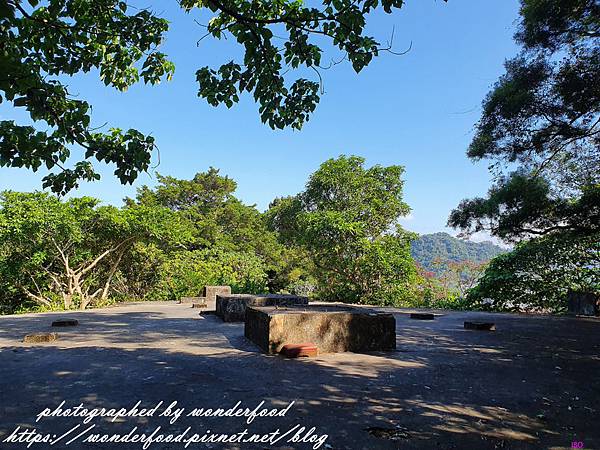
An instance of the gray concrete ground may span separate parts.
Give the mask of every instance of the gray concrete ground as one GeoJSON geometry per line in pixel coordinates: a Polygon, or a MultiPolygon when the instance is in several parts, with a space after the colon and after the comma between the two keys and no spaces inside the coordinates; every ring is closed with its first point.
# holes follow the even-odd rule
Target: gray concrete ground
{"type": "MultiPolygon", "coordinates": [[[[85,443],[88,434],[126,434],[136,425],[138,432],[150,433],[160,425],[160,433],[185,434],[183,439],[197,433],[235,434],[248,429],[246,436],[294,430],[273,445],[269,443],[190,443],[188,448],[313,449],[319,442],[289,442],[329,435],[320,449],[507,449],[570,448],[573,440],[588,448],[600,448],[600,323],[599,319],[475,313],[440,312],[435,321],[409,320],[409,310],[380,308],[395,313],[397,324],[397,352],[362,354],[325,354],[313,359],[288,360],[263,354],[244,338],[242,323],[223,323],[214,316],[200,317],[197,309],[173,303],[143,303],[89,311],[0,317],[0,449],[27,448],[27,442],[16,443],[15,428],[34,430],[54,441],[77,424],[81,424],[52,448],[142,448],[142,444],[85,443]],[[83,425],[81,418],[45,417],[36,423],[36,416],[46,408],[55,409],[64,399],[70,408],[83,403],[86,408],[132,408],[139,399],[146,408],[164,402],[153,417],[99,418],[83,425]],[[231,408],[239,401],[252,410],[264,399],[266,408],[282,408],[295,401],[284,417],[257,417],[249,426],[243,417],[185,417],[194,408],[231,408]],[[57,330],[59,341],[33,345],[21,343],[25,333],[57,330]],[[495,333],[463,330],[463,320],[488,320],[498,324],[495,333]],[[173,424],[159,415],[173,400],[186,410],[173,424]],[[51,329],[49,324],[58,317],[78,318],[79,327],[51,329]],[[92,424],[97,426],[68,445],[69,441],[92,424]]],[[[184,443],[153,443],[149,449],[184,449],[184,443]]],[[[50,448],[48,443],[37,443],[29,448],[50,448]]]]}

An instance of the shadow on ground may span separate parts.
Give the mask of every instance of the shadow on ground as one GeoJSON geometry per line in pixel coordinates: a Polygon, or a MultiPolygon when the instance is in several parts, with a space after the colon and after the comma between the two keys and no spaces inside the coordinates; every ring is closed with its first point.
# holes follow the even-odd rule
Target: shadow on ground
{"type": "MultiPolygon", "coordinates": [[[[201,435],[208,429],[218,433],[233,433],[248,428],[250,433],[267,433],[279,428],[284,430],[299,424],[329,435],[326,443],[330,449],[416,448],[431,449],[490,449],[569,448],[572,441],[583,441],[586,448],[600,448],[597,404],[600,391],[600,321],[584,319],[473,313],[444,313],[431,322],[410,320],[405,311],[396,310],[398,351],[386,353],[321,355],[314,359],[290,360],[263,354],[243,337],[243,324],[225,324],[213,316],[202,317],[186,305],[144,303],[117,308],[65,314],[46,314],[0,317],[0,439],[4,439],[17,426],[36,428],[43,432],[60,434],[80,422],[73,418],[47,418],[35,423],[37,413],[66,401],[69,407],[84,403],[86,407],[129,408],[140,399],[146,407],[176,401],[188,411],[194,408],[230,408],[240,400],[245,407],[253,408],[264,400],[267,406],[280,408],[295,401],[285,418],[258,418],[248,426],[241,418],[202,418],[182,417],[172,425],[163,418],[139,419],[114,422],[97,419],[97,432],[126,433],[134,426],[147,433],[160,425],[170,433],[180,432],[190,426],[201,435]],[[60,315],[79,319],[79,327],[58,329],[60,339],[54,343],[33,346],[20,343],[26,333],[51,330],[50,323],[60,315]],[[495,321],[497,332],[466,331],[461,322],[475,319],[495,321]]],[[[78,442],[74,448],[141,448],[140,444],[86,444],[78,442]]],[[[266,445],[196,444],[195,448],[273,448],[266,445]]],[[[312,449],[312,444],[280,443],[281,448],[312,449]]],[[[175,444],[153,444],[154,449],[184,448],[175,444]]],[[[22,444],[2,444],[9,448],[27,448],[22,444]]]]}

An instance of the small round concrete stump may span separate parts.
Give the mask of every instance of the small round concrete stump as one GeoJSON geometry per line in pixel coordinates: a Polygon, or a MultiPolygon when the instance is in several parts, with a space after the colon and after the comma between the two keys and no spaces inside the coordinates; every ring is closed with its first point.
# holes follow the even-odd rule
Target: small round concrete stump
{"type": "Polygon", "coordinates": [[[483,322],[479,322],[465,321],[464,323],[464,327],[465,329],[482,331],[494,331],[496,330],[495,323],[483,322]]]}
{"type": "Polygon", "coordinates": [[[52,322],[52,327],[67,327],[76,326],[79,324],[78,320],[74,319],[60,319],[52,322]]]}
{"type": "Polygon", "coordinates": [[[59,338],[57,333],[33,333],[25,336],[23,340],[24,343],[42,343],[55,341],[59,338]]]}
{"type": "Polygon", "coordinates": [[[434,314],[430,313],[411,313],[410,316],[411,319],[418,320],[433,320],[435,319],[434,314]]]}

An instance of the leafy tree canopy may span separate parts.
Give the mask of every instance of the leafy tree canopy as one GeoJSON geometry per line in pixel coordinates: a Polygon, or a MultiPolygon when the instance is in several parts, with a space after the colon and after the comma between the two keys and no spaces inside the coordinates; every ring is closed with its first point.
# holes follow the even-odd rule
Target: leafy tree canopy
{"type": "Polygon", "coordinates": [[[127,204],[132,205],[161,206],[177,212],[191,222],[195,231],[195,239],[187,248],[191,250],[216,246],[223,249],[255,252],[273,260],[281,249],[274,234],[268,230],[261,214],[254,205],[246,205],[233,195],[238,185],[229,177],[220,175],[218,169],[211,168],[206,172],[196,174],[192,180],[183,180],[168,176],[157,175],[158,184],[154,189],[144,186],[138,190],[136,199],[126,199],[127,204]]]}
{"type": "MultiPolygon", "coordinates": [[[[106,85],[123,91],[139,80],[153,84],[173,75],[174,66],[158,48],[168,30],[168,22],[145,9],[133,9],[121,0],[49,0],[40,4],[38,0],[0,0],[0,101],[9,100],[16,107],[25,108],[33,121],[41,123],[46,131],[9,120],[0,121],[0,166],[23,167],[36,171],[43,165],[52,171],[42,183],[56,193],[64,193],[77,186],[79,180],[95,180],[99,178],[92,164],[93,160],[116,164],[115,174],[122,183],[132,183],[141,171],[147,170],[155,143],[154,138],[133,129],[125,131],[115,127],[103,133],[93,128],[89,103],[72,96],[60,78],[96,69],[106,85]],[[83,149],[84,159],[70,165],[71,150],[78,147],[83,149]]],[[[243,61],[229,61],[217,69],[202,67],[196,73],[200,96],[210,104],[232,106],[244,92],[251,93],[258,104],[261,119],[272,128],[301,128],[319,101],[319,71],[329,64],[322,62],[323,51],[329,44],[341,51],[342,59],[347,58],[358,73],[382,51],[392,51],[365,32],[368,16],[379,9],[389,14],[402,6],[404,0],[323,0],[310,7],[298,0],[182,0],[178,2],[185,11],[208,10],[213,16],[208,23],[206,35],[218,40],[230,36],[243,48],[243,61]],[[315,75],[309,79],[303,73],[312,71],[315,75]]]]}
{"type": "Polygon", "coordinates": [[[199,296],[206,285],[226,285],[231,286],[233,292],[252,293],[264,293],[267,289],[267,269],[261,257],[250,252],[227,251],[218,248],[177,252],[169,256],[157,269],[158,281],[150,293],[150,298],[163,300],[178,299],[184,296],[199,296]]]}
{"type": "Polygon", "coordinates": [[[567,305],[566,299],[569,290],[600,293],[600,234],[584,236],[573,233],[562,233],[539,237],[526,242],[519,243],[513,252],[500,255],[493,259],[476,287],[468,292],[467,299],[471,308],[506,311],[537,311],[559,313],[565,312],[567,305]]]}
{"type": "Polygon", "coordinates": [[[43,165],[54,172],[44,178],[44,185],[61,194],[75,187],[80,179],[91,180],[100,179],[89,159],[116,164],[115,175],[124,183],[131,183],[140,172],[148,168],[155,140],[135,130],[124,131],[114,128],[105,133],[92,131],[90,114],[91,106],[85,101],[72,97],[66,86],[56,78],[61,75],[71,75],[97,69],[105,84],[124,91],[141,77],[146,83],[156,83],[163,77],[171,77],[174,67],[157,49],[168,26],[167,21],[156,17],[144,10],[129,15],[126,3],[114,0],[51,0],[38,6],[38,0],[1,0],[0,6],[0,100],[10,100],[15,107],[25,108],[33,121],[47,124],[49,131],[40,131],[31,126],[20,125],[11,120],[0,121],[0,165],[36,170],[43,165]],[[70,168],[66,165],[74,145],[82,147],[86,158],[70,168]]]}
{"type": "Polygon", "coordinates": [[[483,103],[483,112],[467,155],[474,160],[488,159],[492,161],[491,169],[496,180],[487,197],[463,201],[450,215],[449,224],[469,233],[485,230],[508,241],[555,232],[573,231],[582,234],[596,233],[600,222],[600,45],[600,6],[596,0],[522,0],[520,25],[515,38],[523,47],[521,55],[506,63],[506,73],[496,84],[483,103]]]}
{"type": "Polygon", "coordinates": [[[416,270],[410,254],[410,241],[417,236],[403,230],[397,223],[398,218],[411,211],[402,198],[403,182],[401,178],[404,168],[397,166],[364,168],[364,158],[342,156],[327,161],[311,176],[304,191],[296,196],[275,200],[267,213],[268,222],[288,245],[298,245],[308,252],[316,268],[316,273],[322,298],[344,301],[375,301],[387,303],[399,302],[406,297],[416,276],[416,270]]]}
{"type": "Polygon", "coordinates": [[[83,309],[94,302],[105,300],[108,296],[114,276],[125,255],[138,242],[159,242],[163,245],[183,245],[191,236],[189,226],[166,208],[134,206],[121,209],[111,206],[99,206],[98,200],[88,197],[70,199],[64,202],[45,193],[22,193],[6,191],[0,195],[0,282],[2,286],[2,299],[11,294],[15,297],[23,296],[40,305],[49,307],[59,299],[67,309],[75,305],[83,309]]]}

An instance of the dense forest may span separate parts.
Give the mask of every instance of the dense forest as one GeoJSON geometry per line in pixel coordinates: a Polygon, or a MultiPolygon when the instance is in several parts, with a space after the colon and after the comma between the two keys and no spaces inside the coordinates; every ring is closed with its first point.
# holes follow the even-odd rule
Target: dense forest
{"type": "Polygon", "coordinates": [[[397,220],[411,211],[403,199],[403,167],[366,166],[363,157],[343,156],[325,161],[308,179],[305,190],[293,196],[274,199],[266,212],[260,212],[254,205],[246,205],[235,196],[236,182],[213,168],[187,181],[159,174],[156,187],[141,186],[134,198],[126,198],[122,207],[103,205],[98,199],[87,197],[62,199],[48,193],[6,191],[0,194],[0,304],[4,313],[97,307],[124,300],[176,300],[183,296],[200,296],[204,285],[227,284],[235,292],[258,293],[267,292],[306,295],[319,300],[398,306],[449,308],[489,308],[491,294],[502,294],[493,309],[514,309],[563,310],[568,287],[590,289],[597,280],[598,243],[592,240],[531,240],[518,245],[510,253],[492,244],[464,241],[443,233],[421,236],[401,228],[397,220]]]}
{"type": "Polygon", "coordinates": [[[90,197],[62,199],[43,192],[24,193],[5,191],[0,196],[0,303],[5,312],[99,306],[120,300],[176,300],[183,296],[199,296],[205,284],[230,284],[234,292],[284,292],[307,295],[323,299],[362,303],[409,304],[416,298],[419,275],[410,254],[410,242],[417,236],[395,225],[398,218],[411,210],[402,199],[402,166],[365,168],[363,158],[342,156],[325,162],[309,179],[305,190],[295,196],[275,199],[265,214],[235,198],[236,182],[215,169],[196,175],[192,180],[182,180],[167,176],[158,176],[158,186],[140,188],[135,198],[126,198],[123,207],[107,206],[90,197]]]}

